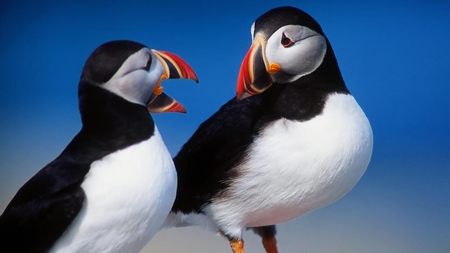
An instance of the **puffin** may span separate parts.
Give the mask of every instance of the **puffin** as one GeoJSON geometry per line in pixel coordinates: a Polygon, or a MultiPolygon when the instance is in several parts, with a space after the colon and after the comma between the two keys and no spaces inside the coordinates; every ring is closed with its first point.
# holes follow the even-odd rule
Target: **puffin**
{"type": "Polygon", "coordinates": [[[170,211],[175,198],[177,183],[176,171],[171,156],[166,147],[156,125],[149,112],[186,112],[185,108],[178,102],[163,92],[161,82],[165,79],[178,78],[198,80],[194,71],[185,61],[172,53],[150,49],[141,43],[125,40],[116,40],[100,45],[88,58],[82,70],[78,88],[79,108],[82,124],[81,129],[59,156],[39,171],[20,188],[0,217],[0,245],[10,252],[27,252],[31,253],[44,252],[139,252],[160,229],[170,211]]]}
{"type": "Polygon", "coordinates": [[[276,242],[276,224],[292,220],[335,201],[351,190],[363,175],[371,159],[373,138],[370,122],[345,84],[331,45],[318,22],[302,10],[287,6],[272,9],[257,18],[251,27],[252,44],[242,62],[238,75],[236,96],[228,101],[215,113],[200,125],[174,158],[178,179],[177,197],[166,222],[167,227],[197,226],[212,230],[227,238],[234,253],[244,253],[243,232],[248,229],[253,230],[260,238],[267,253],[278,253],[276,242]]]}

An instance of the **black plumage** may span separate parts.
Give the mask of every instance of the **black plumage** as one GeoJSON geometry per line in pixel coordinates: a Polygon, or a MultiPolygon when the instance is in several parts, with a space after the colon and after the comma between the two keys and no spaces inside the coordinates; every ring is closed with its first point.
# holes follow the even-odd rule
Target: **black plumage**
{"type": "MultiPolygon", "coordinates": [[[[328,49],[321,66],[312,73],[292,83],[286,84],[275,83],[263,93],[238,101],[233,97],[209,118],[203,122],[192,136],[185,144],[174,159],[178,174],[178,184],[177,197],[172,211],[187,213],[194,211],[200,213],[203,206],[226,192],[229,181],[239,174],[235,169],[237,165],[245,159],[246,151],[260,131],[266,126],[272,122],[282,118],[299,121],[307,121],[321,113],[328,95],[334,93],[350,94],[342,77],[332,48],[327,41],[328,49]]],[[[259,22],[269,22],[269,20],[258,21],[254,24],[264,26],[259,22]]],[[[284,11],[283,7],[278,11],[284,11]]]]}
{"type": "Polygon", "coordinates": [[[91,163],[107,155],[124,148],[147,139],[154,133],[154,123],[145,106],[132,103],[97,85],[109,79],[117,70],[126,58],[140,48],[140,44],[129,47],[113,43],[96,49],[102,51],[101,57],[105,57],[105,50],[120,51],[120,48],[124,48],[123,55],[118,61],[108,61],[107,75],[97,73],[105,59],[99,59],[94,52],[87,61],[79,85],[79,106],[83,127],[58,157],[47,165],[21,187],[0,217],[0,245],[9,252],[47,252],[53,244],[64,232],[78,214],[82,207],[85,200],[85,194],[81,186],[85,176],[89,171],[91,163]]]}
{"type": "Polygon", "coordinates": [[[276,224],[294,219],[308,212],[330,203],[343,195],[357,182],[356,178],[364,172],[370,159],[372,143],[370,124],[345,85],[332,47],[318,23],[306,13],[293,7],[281,7],[270,10],[255,21],[252,32],[253,39],[252,44],[242,63],[238,76],[236,95],[209,118],[202,123],[173,159],[178,173],[178,185],[176,198],[169,221],[176,226],[195,225],[217,230],[227,238],[234,253],[244,253],[243,230],[250,229],[261,237],[266,253],[276,253],[276,224]],[[359,154],[353,150],[363,150],[359,154]],[[336,175],[342,177],[335,181],[336,175]]]}

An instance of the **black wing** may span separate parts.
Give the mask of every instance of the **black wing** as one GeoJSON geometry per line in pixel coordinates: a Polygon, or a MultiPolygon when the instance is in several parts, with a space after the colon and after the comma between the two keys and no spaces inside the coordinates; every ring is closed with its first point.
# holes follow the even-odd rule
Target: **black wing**
{"type": "Polygon", "coordinates": [[[203,205],[226,189],[230,180],[240,172],[234,169],[245,157],[247,150],[262,127],[267,123],[280,117],[273,109],[279,94],[284,87],[278,89],[272,88],[268,92],[239,101],[233,98],[224,105],[213,115],[199,126],[197,130],[180,151],[174,159],[178,175],[178,181],[177,196],[172,211],[188,213],[193,211],[200,212],[203,205]]]}
{"type": "Polygon", "coordinates": [[[20,189],[6,208],[0,219],[0,244],[2,248],[9,249],[9,252],[47,252],[53,244],[63,233],[72,222],[79,212],[83,205],[85,198],[84,190],[80,186],[89,169],[90,164],[83,165],[74,161],[70,156],[70,147],[77,143],[77,136],[61,155],[42,169],[25,184],[20,189]]]}
{"type": "Polygon", "coordinates": [[[80,108],[83,123],[83,127],[58,158],[42,169],[21,188],[0,217],[0,247],[14,250],[14,252],[46,252],[70,225],[81,209],[86,197],[81,185],[90,168],[92,162],[100,159],[109,154],[149,138],[154,133],[154,123],[146,107],[132,103],[104,89],[85,80],[80,80],[79,90],[80,108]]]}

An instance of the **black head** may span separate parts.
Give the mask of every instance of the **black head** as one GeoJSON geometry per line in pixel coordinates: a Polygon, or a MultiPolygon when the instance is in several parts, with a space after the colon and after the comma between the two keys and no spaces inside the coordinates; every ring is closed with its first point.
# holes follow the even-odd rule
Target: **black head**
{"type": "Polygon", "coordinates": [[[242,62],[237,84],[237,98],[239,99],[258,94],[265,91],[274,83],[286,84],[290,85],[302,83],[321,85],[325,83],[334,83],[325,85],[332,86],[336,84],[345,88],[333,50],[320,25],[309,15],[303,11],[293,7],[281,7],[270,10],[259,17],[252,26],[252,34],[253,44],[242,62]],[[310,80],[303,83],[306,79],[310,80]]]}
{"type": "Polygon", "coordinates": [[[106,83],[119,69],[126,60],[133,54],[146,47],[146,46],[140,43],[132,41],[124,40],[118,40],[105,43],[98,47],[88,58],[84,66],[81,77],[94,83],[101,84],[106,83]]]}
{"type": "Polygon", "coordinates": [[[186,112],[183,106],[166,94],[162,92],[161,82],[165,79],[174,78],[180,78],[191,79],[198,81],[197,77],[191,67],[179,57],[168,52],[162,52],[151,49],[140,43],[126,40],[118,40],[105,43],[98,47],[88,58],[82,71],[79,91],[83,90],[80,86],[87,85],[97,85],[131,102],[147,106],[149,111],[158,113],[170,111],[175,112],[186,112]]]}
{"type": "Polygon", "coordinates": [[[318,23],[311,16],[305,12],[299,9],[292,7],[287,6],[275,8],[269,11],[262,15],[255,21],[254,26],[254,33],[259,32],[266,34],[268,36],[272,35],[275,31],[282,27],[286,25],[298,25],[310,28],[311,29],[324,36],[322,29],[318,23]]]}

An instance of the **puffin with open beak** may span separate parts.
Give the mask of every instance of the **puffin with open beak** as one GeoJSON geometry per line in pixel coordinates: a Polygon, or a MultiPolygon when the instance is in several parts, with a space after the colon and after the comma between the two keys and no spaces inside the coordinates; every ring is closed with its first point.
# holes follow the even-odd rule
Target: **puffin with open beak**
{"type": "Polygon", "coordinates": [[[294,7],[279,7],[271,10],[259,17],[251,27],[253,43],[243,61],[238,75],[236,97],[231,99],[202,124],[182,148],[174,159],[178,175],[178,187],[176,200],[166,223],[176,226],[196,225],[211,229],[227,238],[234,253],[244,253],[243,231],[251,229],[262,237],[263,245],[268,253],[278,253],[275,236],[276,232],[275,224],[289,221],[335,201],[346,194],[358,181],[365,171],[371,158],[373,141],[371,126],[365,114],[347,88],[341,74],[331,45],[318,23],[306,13],[294,7]]]}
{"type": "Polygon", "coordinates": [[[121,40],[108,42],[98,47],[88,58],[83,69],[79,83],[79,106],[82,123],[82,128],[59,156],[42,169],[21,187],[0,217],[0,245],[10,252],[121,252],[139,252],[160,229],[174,202],[177,185],[176,171],[170,155],[149,112],[185,112],[184,107],[174,99],[163,93],[161,83],[164,79],[183,78],[198,81],[193,69],[179,57],[170,53],[153,50],[137,42],[121,40]]]}

